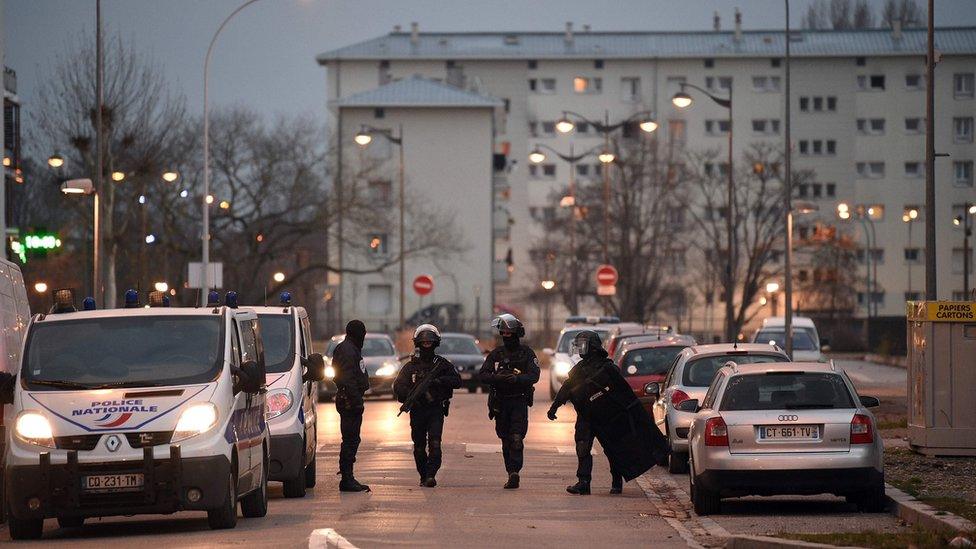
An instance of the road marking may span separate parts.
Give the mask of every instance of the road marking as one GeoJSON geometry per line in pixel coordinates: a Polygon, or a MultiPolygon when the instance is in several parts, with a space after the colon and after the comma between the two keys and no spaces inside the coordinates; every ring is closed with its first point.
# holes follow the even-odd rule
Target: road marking
{"type": "MultiPolygon", "coordinates": [[[[576,450],[575,446],[559,446],[555,448],[559,454],[564,455],[576,455],[576,450]]],[[[591,451],[591,455],[598,456],[596,455],[601,455],[601,452],[594,448],[591,451]]]]}
{"type": "Polygon", "coordinates": [[[502,448],[501,444],[488,444],[468,443],[464,443],[466,453],[502,453],[502,448]]]}
{"type": "Polygon", "coordinates": [[[355,545],[350,542],[333,529],[329,528],[312,530],[308,540],[308,549],[358,549],[355,545]]]}

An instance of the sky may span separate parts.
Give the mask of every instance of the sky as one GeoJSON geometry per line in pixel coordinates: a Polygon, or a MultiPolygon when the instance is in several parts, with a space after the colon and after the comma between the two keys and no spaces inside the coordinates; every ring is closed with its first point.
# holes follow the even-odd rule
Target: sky
{"type": "MultiPolygon", "coordinates": [[[[561,31],[568,20],[578,28],[587,23],[596,31],[692,30],[711,29],[713,11],[719,12],[724,30],[732,27],[734,7],[742,9],[744,29],[777,28],[783,24],[783,0],[614,0],[607,2],[576,0],[259,0],[232,19],[218,40],[212,62],[210,86],[211,107],[243,105],[267,116],[281,114],[325,117],[325,71],[313,59],[319,53],[390,32],[397,23],[407,30],[413,20],[419,23],[421,31],[561,31]]],[[[223,19],[245,0],[102,0],[103,26],[107,37],[117,35],[154,59],[171,83],[174,92],[185,94],[190,112],[202,112],[203,64],[208,43],[223,19]]],[[[27,131],[37,84],[50,77],[59,58],[85,38],[94,42],[95,0],[3,0],[4,63],[16,71],[27,131]]],[[[976,0],[937,0],[936,25],[976,25],[976,0]]],[[[809,0],[791,0],[792,23],[798,27],[809,0]]],[[[871,0],[876,7],[884,1],[871,0]]]]}

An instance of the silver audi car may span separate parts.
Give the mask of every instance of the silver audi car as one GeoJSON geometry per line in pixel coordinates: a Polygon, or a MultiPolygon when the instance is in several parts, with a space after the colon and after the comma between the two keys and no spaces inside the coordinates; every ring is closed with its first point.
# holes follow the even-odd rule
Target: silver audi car
{"type": "Polygon", "coordinates": [[[869,408],[879,405],[878,398],[858,395],[849,377],[831,363],[768,363],[738,365],[731,362],[719,370],[702,400],[690,399],[678,405],[679,410],[696,412],[689,434],[690,489],[695,512],[701,515],[720,513],[722,498],[750,495],[814,494],[827,493],[843,496],[867,513],[884,511],[883,442],[876,430],[876,421],[869,408]]]}
{"type": "Polygon", "coordinates": [[[781,348],[772,345],[751,343],[741,344],[721,344],[699,345],[685,348],[678,354],[663,383],[653,407],[653,415],[658,426],[669,442],[669,472],[674,473],[685,473],[688,469],[688,435],[694,413],[679,410],[675,407],[686,400],[695,399],[701,401],[717,371],[728,361],[734,361],[739,364],[758,363],[789,362],[789,358],[781,348]]]}

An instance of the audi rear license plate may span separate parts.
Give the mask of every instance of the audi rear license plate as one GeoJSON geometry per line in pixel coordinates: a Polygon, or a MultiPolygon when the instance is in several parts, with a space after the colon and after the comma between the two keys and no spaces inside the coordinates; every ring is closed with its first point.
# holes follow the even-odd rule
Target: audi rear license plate
{"type": "Polygon", "coordinates": [[[144,473],[125,473],[123,474],[111,474],[89,475],[82,477],[82,487],[84,491],[91,492],[137,491],[142,489],[144,485],[144,473]]]}
{"type": "Polygon", "coordinates": [[[769,441],[798,440],[816,440],[820,438],[820,430],[818,425],[791,425],[787,426],[760,426],[759,429],[760,440],[769,441]]]}

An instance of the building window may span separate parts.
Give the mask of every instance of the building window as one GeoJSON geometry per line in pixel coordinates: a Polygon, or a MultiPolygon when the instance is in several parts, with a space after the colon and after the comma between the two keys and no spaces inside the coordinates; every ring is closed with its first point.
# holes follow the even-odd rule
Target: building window
{"type": "Polygon", "coordinates": [[[859,177],[869,179],[879,179],[884,177],[885,173],[885,162],[859,162],[855,164],[859,177]]]}
{"type": "Polygon", "coordinates": [[[811,154],[814,155],[832,155],[836,154],[836,140],[821,140],[799,140],[799,151],[801,155],[811,154]]]}
{"type": "Polygon", "coordinates": [[[574,132],[577,134],[586,134],[590,133],[590,126],[588,122],[580,121],[575,123],[575,128],[574,132]]]}
{"type": "Polygon", "coordinates": [[[921,252],[920,248],[915,247],[911,248],[904,248],[904,257],[905,263],[911,264],[915,264],[920,263],[921,259],[921,252]]]}
{"type": "MultiPolygon", "coordinates": [[[[885,292],[872,292],[871,297],[872,303],[876,304],[882,307],[884,306],[885,296],[885,292]]],[[[859,305],[864,305],[865,301],[865,296],[866,294],[862,292],[857,292],[857,301],[859,305]]]]}
{"type": "Polygon", "coordinates": [[[556,178],[556,164],[542,164],[542,171],[544,178],[556,178]]]}
{"type": "Polygon", "coordinates": [[[954,164],[954,181],[956,186],[965,187],[973,187],[973,161],[956,161],[954,164]]]}
{"type": "Polygon", "coordinates": [[[808,196],[808,192],[809,184],[800,184],[797,188],[797,198],[805,198],[808,196]]]}
{"type": "Polygon", "coordinates": [[[958,117],[953,119],[954,135],[954,142],[959,143],[973,143],[973,129],[974,119],[971,117],[958,117]]]}
{"type": "Polygon", "coordinates": [[[538,137],[538,123],[535,121],[528,121],[528,132],[530,137],[538,137]]]}
{"type": "Polygon", "coordinates": [[[911,178],[915,178],[922,177],[924,173],[921,162],[905,162],[904,164],[905,176],[911,178]]]}
{"type": "Polygon", "coordinates": [[[811,185],[812,193],[812,198],[822,198],[822,190],[823,188],[822,184],[815,183],[811,185]]]}
{"type": "Polygon", "coordinates": [[[592,172],[594,177],[598,177],[602,176],[603,168],[603,167],[602,163],[598,162],[592,165],[592,172]]]}
{"type": "Polygon", "coordinates": [[[729,120],[705,120],[705,132],[709,135],[715,136],[728,134],[729,128],[729,120]]]}
{"type": "Polygon", "coordinates": [[[710,76],[705,78],[705,87],[712,92],[728,92],[732,86],[732,77],[728,76],[722,77],[712,77],[710,76]]]}
{"type": "Polygon", "coordinates": [[[374,118],[377,119],[381,119],[385,118],[385,110],[382,108],[378,108],[374,109],[374,118]]]}
{"type": "Polygon", "coordinates": [[[771,58],[770,61],[770,66],[773,68],[779,68],[781,65],[781,58],[771,58]]]}
{"type": "Polygon", "coordinates": [[[602,78],[596,77],[580,77],[578,76],[573,79],[574,92],[578,94],[597,94],[602,93],[602,78]]]}
{"type": "Polygon", "coordinates": [[[538,79],[532,78],[533,79],[528,79],[528,85],[530,92],[534,93],[538,92],[538,79]]]}
{"type": "Polygon", "coordinates": [[[528,80],[530,92],[544,94],[552,94],[556,93],[556,80],[552,78],[537,79],[533,78],[528,80]]]}
{"type": "Polygon", "coordinates": [[[805,97],[801,96],[799,99],[799,107],[800,111],[804,112],[808,112],[809,110],[809,97],[805,97]]]}
{"type": "Polygon", "coordinates": [[[922,293],[918,291],[914,291],[908,292],[907,290],[904,294],[905,298],[905,301],[918,301],[922,300],[922,293]]]}
{"type": "Polygon", "coordinates": [[[825,185],[826,191],[826,196],[831,198],[836,196],[836,184],[834,183],[828,183],[825,185]]]}
{"type": "Polygon", "coordinates": [[[529,164],[528,167],[528,173],[531,178],[537,178],[539,170],[538,171],[538,166],[534,164],[529,164]]]}
{"type": "Polygon", "coordinates": [[[907,74],[905,77],[905,85],[906,89],[911,90],[919,90],[923,89],[922,84],[923,80],[920,74],[907,74]]]}
{"type": "MultiPolygon", "coordinates": [[[[884,249],[880,248],[872,248],[869,255],[872,263],[880,264],[884,264],[884,249]]],[[[857,260],[860,264],[865,262],[865,248],[859,248],[856,253],[857,260]]]]}
{"type": "Polygon", "coordinates": [[[538,68],[538,61],[536,60],[529,60],[528,59],[527,64],[529,70],[534,70],[538,68]]]}
{"type": "Polygon", "coordinates": [[[780,125],[780,121],[777,119],[754,119],[752,122],[753,132],[758,134],[767,135],[775,135],[779,133],[780,125]]]}
{"type": "Polygon", "coordinates": [[[388,241],[387,234],[380,233],[370,234],[369,237],[368,244],[370,251],[373,255],[386,255],[388,252],[388,241]]]}
{"type": "Polygon", "coordinates": [[[805,140],[800,140],[798,144],[799,146],[799,152],[802,156],[803,155],[809,154],[809,141],[805,140]]]}
{"type": "Polygon", "coordinates": [[[857,82],[858,88],[862,91],[881,91],[885,90],[885,75],[857,75],[857,82]]]}
{"type": "Polygon", "coordinates": [[[594,60],[594,69],[603,69],[604,67],[604,60],[600,59],[596,59],[598,60],[594,60]]]}
{"type": "Polygon", "coordinates": [[[641,98],[641,94],[640,77],[621,77],[621,99],[625,102],[639,102],[641,98]]]}
{"type": "Polygon", "coordinates": [[[552,137],[556,135],[555,121],[542,121],[541,124],[541,131],[542,135],[548,137],[552,137]]]}
{"type": "Polygon", "coordinates": [[[922,133],[921,118],[905,118],[905,132],[908,134],[918,134],[922,133]]]}
{"type": "Polygon", "coordinates": [[[956,73],[954,76],[954,98],[974,98],[974,73],[956,73]]]}
{"type": "Polygon", "coordinates": [[[702,61],[704,62],[704,67],[707,68],[714,68],[714,59],[710,58],[706,58],[702,61]]]}
{"type": "Polygon", "coordinates": [[[370,202],[378,206],[388,207],[388,206],[392,205],[392,183],[388,180],[372,180],[368,182],[368,194],[370,202]]]}
{"type": "Polygon", "coordinates": [[[827,99],[827,110],[833,112],[837,111],[837,98],[833,96],[828,96],[827,99]]]}
{"type": "Polygon", "coordinates": [[[856,66],[865,66],[866,64],[866,58],[864,57],[857,57],[856,56],[855,61],[856,66]]]}
{"type": "Polygon", "coordinates": [[[759,92],[779,92],[780,90],[781,80],[779,76],[754,76],[752,78],[753,90],[759,92]]]}
{"type": "Polygon", "coordinates": [[[883,135],[885,132],[885,119],[881,118],[876,119],[857,119],[856,124],[858,133],[865,135],[883,135]]]}
{"type": "Polygon", "coordinates": [[[575,168],[577,176],[583,177],[587,177],[590,172],[590,166],[587,164],[576,164],[575,168]]]}
{"type": "Polygon", "coordinates": [[[834,140],[827,140],[826,143],[826,154],[831,155],[835,155],[836,153],[836,141],[834,140]]]}

